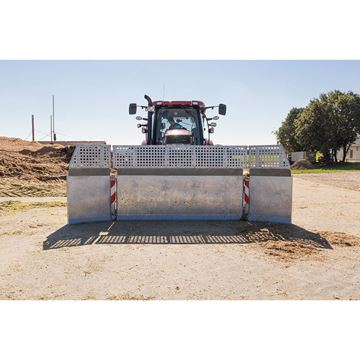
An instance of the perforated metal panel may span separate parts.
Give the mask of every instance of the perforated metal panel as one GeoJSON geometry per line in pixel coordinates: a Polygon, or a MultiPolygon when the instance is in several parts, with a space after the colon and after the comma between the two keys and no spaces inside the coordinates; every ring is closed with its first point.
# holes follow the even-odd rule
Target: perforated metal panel
{"type": "Polygon", "coordinates": [[[162,168],[261,168],[265,167],[272,168],[288,168],[289,164],[282,145],[258,146],[222,146],[218,145],[212,146],[172,145],[146,146],[148,145],[134,146],[119,146],[113,146],[113,168],[149,168],[149,167],[162,168]]]}
{"type": "Polygon", "coordinates": [[[282,145],[263,145],[261,146],[249,146],[248,168],[289,168],[289,163],[286,154],[282,145]]]}
{"type": "Polygon", "coordinates": [[[73,154],[69,167],[72,168],[111,168],[111,145],[77,145],[73,154]]]}
{"type": "Polygon", "coordinates": [[[163,145],[161,146],[113,146],[113,164],[114,168],[142,167],[175,168],[243,168],[247,148],[242,146],[224,147],[226,146],[203,146],[181,145],[173,145],[167,146],[163,145]]]}
{"type": "Polygon", "coordinates": [[[282,145],[254,146],[222,146],[218,145],[212,146],[174,145],[146,146],[148,145],[130,146],[119,145],[113,146],[113,154],[111,163],[111,145],[78,145],[75,150],[70,163],[70,168],[108,168],[112,167],[117,169],[122,168],[289,168],[289,163],[282,145]]]}

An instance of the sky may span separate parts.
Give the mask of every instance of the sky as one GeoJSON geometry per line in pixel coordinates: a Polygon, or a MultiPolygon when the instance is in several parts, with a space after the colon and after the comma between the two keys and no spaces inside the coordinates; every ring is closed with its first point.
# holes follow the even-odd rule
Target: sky
{"type": "MultiPolygon", "coordinates": [[[[0,61],[0,136],[7,136],[31,139],[31,114],[35,116],[35,140],[50,140],[50,115],[52,111],[52,95],[55,95],[55,128],[58,140],[105,140],[108,144],[117,145],[140,144],[144,136],[136,127],[135,116],[128,114],[128,103],[133,102],[146,105],[143,95],[147,94],[154,100],[162,100],[165,91],[164,100],[202,100],[207,105],[217,105],[224,102],[227,106],[227,116],[221,116],[212,138],[215,144],[234,145],[255,145],[276,144],[276,139],[273,133],[279,126],[291,108],[306,106],[309,100],[331,90],[352,91],[360,93],[360,61],[156,61],[0,61]]],[[[216,111],[207,113],[217,115],[216,111]]],[[[142,115],[141,111],[136,115],[142,115]]]]}

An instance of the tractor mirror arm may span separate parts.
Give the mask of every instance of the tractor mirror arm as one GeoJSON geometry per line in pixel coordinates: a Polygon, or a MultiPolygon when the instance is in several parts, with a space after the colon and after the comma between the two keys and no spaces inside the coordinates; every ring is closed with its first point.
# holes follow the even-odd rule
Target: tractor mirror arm
{"type": "Polygon", "coordinates": [[[207,107],[203,107],[202,106],[201,111],[206,111],[208,109],[212,109],[212,111],[215,107],[219,107],[217,106],[205,106],[207,107]]]}
{"type": "Polygon", "coordinates": [[[138,121],[148,121],[148,119],[146,118],[140,117],[142,116],[137,116],[136,119],[138,121]]]}
{"type": "Polygon", "coordinates": [[[148,109],[148,106],[138,105],[136,103],[132,103],[130,104],[129,105],[129,114],[132,115],[136,114],[137,110],[137,108],[146,109],[144,110],[148,109]]]}
{"type": "Polygon", "coordinates": [[[138,105],[137,107],[142,109],[146,111],[148,110],[148,106],[142,105],[138,105]]]}
{"type": "Polygon", "coordinates": [[[203,113],[208,109],[210,109],[214,110],[212,109],[218,108],[219,110],[219,114],[222,115],[226,115],[226,105],[224,104],[220,104],[216,106],[215,105],[213,106],[202,107],[201,110],[202,114],[203,113]]]}

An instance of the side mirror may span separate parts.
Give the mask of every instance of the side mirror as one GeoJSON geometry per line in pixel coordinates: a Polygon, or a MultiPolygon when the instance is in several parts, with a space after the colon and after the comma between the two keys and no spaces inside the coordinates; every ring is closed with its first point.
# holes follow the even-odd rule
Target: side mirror
{"type": "Polygon", "coordinates": [[[214,116],[211,120],[215,121],[219,120],[219,117],[218,116],[214,116]]]}
{"type": "Polygon", "coordinates": [[[226,105],[224,104],[219,104],[218,113],[221,115],[226,115],[226,105]]]}
{"type": "Polygon", "coordinates": [[[135,103],[130,103],[129,106],[129,114],[132,115],[136,114],[137,110],[137,104],[135,103]]]}

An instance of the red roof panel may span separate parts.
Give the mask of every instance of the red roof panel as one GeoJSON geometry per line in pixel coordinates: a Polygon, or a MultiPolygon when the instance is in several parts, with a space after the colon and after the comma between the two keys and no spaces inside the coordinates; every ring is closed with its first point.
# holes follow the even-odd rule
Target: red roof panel
{"type": "Polygon", "coordinates": [[[161,106],[159,105],[168,106],[189,106],[193,105],[201,107],[205,107],[205,104],[201,101],[195,100],[191,100],[193,101],[153,101],[153,105],[156,106],[161,106]]]}

